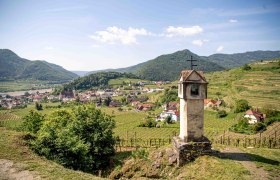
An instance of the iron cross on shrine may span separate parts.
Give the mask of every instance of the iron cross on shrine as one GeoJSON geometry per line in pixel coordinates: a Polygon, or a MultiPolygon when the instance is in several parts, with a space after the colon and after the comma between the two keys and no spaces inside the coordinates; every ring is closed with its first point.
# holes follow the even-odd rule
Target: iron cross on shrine
{"type": "Polygon", "coordinates": [[[191,63],[191,70],[193,70],[193,67],[198,65],[193,64],[194,61],[198,61],[196,60],[194,60],[192,55],[191,57],[190,55],[191,59],[186,61],[190,61],[191,63]]]}

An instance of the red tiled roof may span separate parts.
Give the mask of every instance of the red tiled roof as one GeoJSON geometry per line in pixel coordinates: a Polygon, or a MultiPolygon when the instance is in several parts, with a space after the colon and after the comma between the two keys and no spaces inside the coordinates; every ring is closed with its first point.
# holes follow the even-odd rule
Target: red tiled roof
{"type": "Polygon", "coordinates": [[[249,109],[251,110],[247,110],[245,114],[247,115],[251,115],[255,116],[258,120],[261,119],[265,118],[264,117],[264,114],[260,112],[257,110],[253,110],[249,109]]]}

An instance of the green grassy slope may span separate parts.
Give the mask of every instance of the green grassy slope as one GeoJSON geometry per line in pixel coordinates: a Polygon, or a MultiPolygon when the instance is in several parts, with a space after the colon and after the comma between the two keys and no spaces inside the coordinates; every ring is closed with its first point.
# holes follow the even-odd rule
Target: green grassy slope
{"type": "Polygon", "coordinates": [[[230,105],[234,105],[234,101],[237,99],[244,99],[248,100],[250,105],[261,108],[267,106],[271,106],[275,109],[280,109],[280,67],[279,62],[275,60],[274,62],[267,61],[251,64],[250,65],[253,69],[246,71],[241,68],[237,68],[226,71],[209,73],[206,74],[206,77],[209,82],[208,95],[209,98],[217,98],[216,92],[221,92],[221,97],[230,105]]]}

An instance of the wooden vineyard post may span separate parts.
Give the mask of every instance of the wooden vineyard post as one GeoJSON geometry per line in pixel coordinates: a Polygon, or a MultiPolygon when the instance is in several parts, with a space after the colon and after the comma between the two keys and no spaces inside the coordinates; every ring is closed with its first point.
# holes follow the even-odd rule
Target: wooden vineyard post
{"type": "Polygon", "coordinates": [[[128,142],[128,131],[126,131],[126,150],[127,152],[128,142]]]}
{"type": "Polygon", "coordinates": [[[134,146],[137,151],[137,146],[136,143],[137,145],[136,140],[136,132],[134,132],[134,146]]]}
{"type": "Polygon", "coordinates": [[[274,148],[277,147],[277,133],[275,129],[275,133],[274,136],[275,134],[274,142],[273,145],[274,143],[274,148]]]}
{"type": "Polygon", "coordinates": [[[222,144],[226,143],[224,142],[225,140],[225,131],[224,129],[223,138],[223,143],[222,144]]]}

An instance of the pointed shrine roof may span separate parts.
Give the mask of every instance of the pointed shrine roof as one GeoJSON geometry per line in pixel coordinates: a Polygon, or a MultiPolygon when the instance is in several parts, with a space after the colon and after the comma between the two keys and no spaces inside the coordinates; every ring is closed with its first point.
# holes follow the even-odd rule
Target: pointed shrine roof
{"type": "Polygon", "coordinates": [[[193,73],[194,73],[198,74],[203,81],[207,82],[205,77],[203,71],[189,70],[183,70],[182,72],[181,70],[181,75],[179,80],[180,82],[181,76],[183,81],[187,81],[189,76],[193,73]]]}

